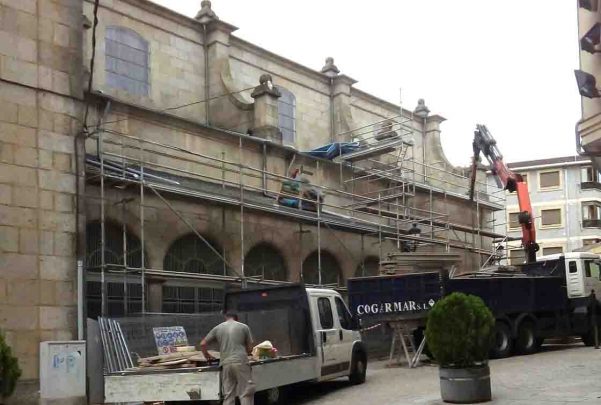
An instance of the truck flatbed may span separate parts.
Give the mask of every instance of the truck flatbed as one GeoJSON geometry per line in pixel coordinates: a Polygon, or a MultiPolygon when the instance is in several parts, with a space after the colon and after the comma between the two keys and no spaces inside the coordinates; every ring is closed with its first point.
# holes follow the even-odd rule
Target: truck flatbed
{"type": "MultiPolygon", "coordinates": [[[[249,326],[257,343],[268,339],[282,356],[276,358],[251,361],[252,375],[258,396],[268,396],[272,402],[280,399],[282,387],[301,382],[319,382],[347,376],[353,384],[360,384],[365,381],[367,362],[366,350],[361,340],[358,322],[352,316],[338,292],[328,289],[306,289],[302,284],[247,289],[225,293],[223,312],[234,311],[241,321],[249,326]]],[[[222,383],[220,367],[215,365],[168,369],[130,369],[104,374],[104,403],[185,401],[219,401],[222,383]]],[[[206,325],[205,330],[210,330],[211,325],[206,325]]]]}
{"type": "MultiPolygon", "coordinates": [[[[105,403],[129,402],[133,399],[140,401],[180,401],[199,400],[216,401],[220,399],[220,367],[216,365],[211,366],[158,370],[129,370],[105,375],[105,403]]],[[[319,370],[315,369],[311,354],[302,354],[255,361],[251,362],[255,382],[259,391],[271,388],[319,378],[319,370]]]]}

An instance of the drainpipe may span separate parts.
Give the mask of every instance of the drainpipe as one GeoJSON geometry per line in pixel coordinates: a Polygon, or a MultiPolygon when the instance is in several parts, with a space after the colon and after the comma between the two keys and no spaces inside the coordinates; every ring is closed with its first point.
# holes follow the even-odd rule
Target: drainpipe
{"type": "Polygon", "coordinates": [[[566,251],[571,251],[570,246],[571,235],[570,232],[570,223],[571,225],[570,219],[569,198],[569,194],[568,171],[567,167],[564,171],[564,184],[565,190],[564,194],[565,204],[565,211],[566,225],[565,229],[566,233],[566,251]]]}
{"type": "Polygon", "coordinates": [[[267,191],[267,173],[266,175],[267,169],[267,142],[263,142],[262,145],[262,187],[263,191],[262,192],[263,196],[271,198],[277,199],[278,195],[276,194],[271,193],[267,191]]]}
{"type": "Polygon", "coordinates": [[[75,170],[76,175],[75,190],[76,197],[75,202],[75,211],[76,251],[77,273],[77,330],[78,340],[85,340],[87,334],[85,322],[86,317],[85,298],[85,256],[86,258],[85,207],[84,203],[85,199],[85,141],[86,131],[84,129],[74,137],[74,148],[75,170]]]}
{"type": "Polygon", "coordinates": [[[335,125],[334,119],[335,121],[334,112],[334,108],[333,101],[334,103],[333,89],[333,85],[334,85],[332,76],[329,80],[330,84],[330,97],[329,95],[330,101],[330,120],[331,132],[330,136],[331,140],[331,143],[335,142],[335,130],[334,123],[335,125]]]}
{"type": "Polygon", "coordinates": [[[204,55],[205,85],[204,87],[206,103],[205,104],[205,123],[209,126],[210,108],[209,93],[210,89],[209,80],[209,60],[208,55],[207,32],[207,23],[202,24],[203,28],[203,43],[204,55]]]}
{"type": "Polygon", "coordinates": [[[424,184],[428,183],[427,182],[427,168],[426,163],[427,165],[426,158],[426,142],[427,128],[426,130],[427,122],[427,117],[423,117],[422,136],[422,146],[423,172],[423,176],[424,184]]]}
{"type": "Polygon", "coordinates": [[[267,167],[267,146],[265,142],[263,142],[262,145],[262,183],[263,195],[267,197],[271,197],[267,191],[267,177],[266,173],[267,167]]]}
{"type": "Polygon", "coordinates": [[[340,71],[336,66],[332,57],[327,57],[325,63],[325,64],[321,70],[321,74],[322,73],[329,78],[329,94],[330,116],[330,140],[332,143],[335,142],[335,123],[334,98],[334,78],[339,75],[340,71]]]}

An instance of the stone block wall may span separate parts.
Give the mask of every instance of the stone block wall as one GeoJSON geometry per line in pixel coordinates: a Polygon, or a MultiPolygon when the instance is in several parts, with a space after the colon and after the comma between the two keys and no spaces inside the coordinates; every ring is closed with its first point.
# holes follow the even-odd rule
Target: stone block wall
{"type": "Polygon", "coordinates": [[[0,328],[19,359],[23,374],[16,393],[9,403],[37,403],[39,371],[39,342],[46,340],[66,340],[76,338],[76,299],[74,135],[81,128],[82,66],[81,52],[82,40],[82,2],[75,0],[1,0],[0,6],[0,328]]]}
{"type": "MultiPolygon", "coordinates": [[[[200,25],[195,21],[175,13],[170,10],[143,0],[111,0],[101,1],[99,11],[99,23],[97,33],[97,59],[95,71],[94,88],[125,101],[152,109],[161,110],[197,102],[206,98],[204,85],[205,81],[203,40],[200,25]],[[112,88],[106,83],[106,62],[105,58],[106,44],[106,29],[110,26],[124,27],[132,30],[149,43],[149,75],[150,91],[148,96],[133,95],[124,90],[112,88]]],[[[200,102],[186,107],[170,110],[170,113],[198,122],[205,122],[205,103],[200,102]]],[[[84,13],[92,21],[93,1],[84,1],[84,13]]],[[[91,52],[91,41],[87,40],[84,52],[85,60],[89,60],[91,52]]]]}

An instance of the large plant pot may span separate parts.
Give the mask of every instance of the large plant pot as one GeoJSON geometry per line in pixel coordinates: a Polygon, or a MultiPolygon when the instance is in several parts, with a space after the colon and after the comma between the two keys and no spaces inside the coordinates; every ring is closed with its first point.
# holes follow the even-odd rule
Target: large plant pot
{"type": "Polygon", "coordinates": [[[439,372],[440,378],[441,396],[443,401],[453,403],[474,403],[490,401],[492,396],[491,394],[490,371],[488,365],[485,366],[461,369],[459,368],[448,368],[440,367],[439,372]]]}

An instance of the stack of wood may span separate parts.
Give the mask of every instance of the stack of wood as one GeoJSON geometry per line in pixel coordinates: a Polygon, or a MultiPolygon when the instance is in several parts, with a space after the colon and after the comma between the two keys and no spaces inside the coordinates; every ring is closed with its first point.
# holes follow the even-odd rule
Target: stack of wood
{"type": "MultiPolygon", "coordinates": [[[[201,351],[188,351],[186,352],[179,352],[142,358],[138,358],[138,366],[132,370],[138,370],[142,369],[147,370],[158,370],[182,368],[198,367],[207,366],[209,363],[201,351]]],[[[219,359],[219,352],[209,351],[209,354],[216,359],[219,359]]]]}

